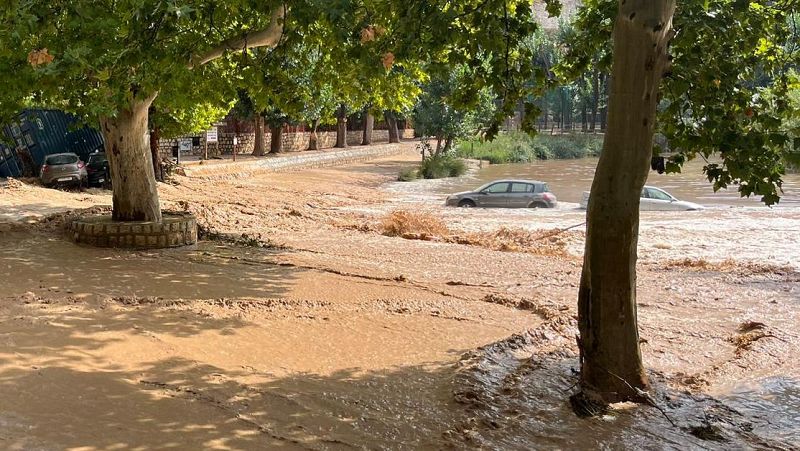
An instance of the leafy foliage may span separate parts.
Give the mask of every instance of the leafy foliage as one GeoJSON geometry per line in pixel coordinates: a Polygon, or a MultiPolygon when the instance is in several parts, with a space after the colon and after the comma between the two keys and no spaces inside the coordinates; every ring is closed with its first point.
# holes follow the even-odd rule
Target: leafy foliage
{"type": "Polygon", "coordinates": [[[466,173],[467,167],[463,160],[454,157],[446,154],[439,154],[426,157],[420,166],[419,170],[419,174],[422,178],[429,179],[434,179],[450,177],[457,177],[466,173]]]}
{"type": "Polygon", "coordinates": [[[598,135],[572,134],[557,135],[553,136],[541,134],[533,136],[519,132],[498,135],[493,141],[471,140],[462,142],[458,148],[457,155],[464,158],[471,158],[489,161],[493,164],[518,163],[529,163],[537,160],[558,159],[573,159],[599,155],[602,147],[602,137],[598,135]]]}
{"type": "Polygon", "coordinates": [[[494,96],[490,89],[484,88],[479,94],[479,102],[468,109],[459,106],[453,99],[459,85],[467,83],[463,78],[467,72],[457,69],[450,73],[440,73],[423,86],[423,93],[419,98],[415,107],[413,117],[416,131],[423,136],[431,136],[450,140],[468,137],[482,134],[490,123],[495,110],[494,101],[494,96]]]}
{"type": "MultiPolygon", "coordinates": [[[[664,80],[662,104],[658,119],[658,129],[667,139],[674,154],[669,157],[668,171],[678,172],[685,161],[699,156],[707,161],[704,170],[716,190],[734,185],[743,196],[758,195],[769,206],[779,201],[782,179],[787,163],[798,149],[798,131],[790,126],[798,108],[788,103],[789,94],[799,83],[791,70],[800,64],[797,19],[792,0],[765,1],[706,0],[681,2],[674,18],[675,35],[671,43],[672,67],[664,80]]],[[[584,71],[591,61],[608,61],[612,19],[616,13],[616,0],[587,0],[577,16],[575,40],[559,70],[565,75],[575,77],[584,71]]]]}

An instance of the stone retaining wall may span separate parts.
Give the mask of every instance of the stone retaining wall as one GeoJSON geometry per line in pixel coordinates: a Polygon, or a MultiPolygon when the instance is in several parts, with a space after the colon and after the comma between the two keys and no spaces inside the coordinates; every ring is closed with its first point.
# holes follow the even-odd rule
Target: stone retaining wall
{"type": "Polygon", "coordinates": [[[193,244],[197,243],[197,227],[196,220],[193,216],[183,213],[164,213],[163,221],[159,223],[151,222],[137,222],[111,221],[110,216],[89,216],[76,219],[71,222],[68,229],[68,233],[73,242],[100,247],[129,248],[136,248],[145,249],[175,247],[193,244]]]}
{"type": "Polygon", "coordinates": [[[312,151],[278,155],[238,162],[231,162],[203,165],[193,165],[185,167],[186,176],[199,177],[208,179],[238,177],[245,177],[257,172],[280,172],[347,164],[364,161],[375,158],[394,155],[413,149],[415,144],[411,142],[406,143],[374,145],[322,151],[312,151]]]}
{"type": "MultiPolygon", "coordinates": [[[[208,144],[209,156],[215,156],[233,153],[233,139],[236,135],[238,143],[236,147],[237,154],[251,154],[254,148],[255,133],[219,133],[218,138],[219,142],[208,144]]],[[[160,153],[163,158],[170,158],[173,154],[173,149],[177,147],[180,139],[193,139],[197,145],[193,145],[191,155],[202,155],[204,151],[205,135],[196,136],[184,136],[179,138],[159,140],[160,153]]],[[[282,133],[283,151],[288,152],[305,151],[308,147],[310,132],[286,132],[282,133]]],[[[336,132],[318,132],[318,144],[320,149],[333,148],[336,142],[336,132]]],[[[363,131],[347,131],[347,145],[356,146],[361,144],[363,131]]],[[[388,130],[373,130],[373,143],[388,143],[388,130]]],[[[414,135],[414,129],[400,129],[401,139],[412,139],[414,135]]],[[[271,135],[267,128],[264,135],[266,150],[269,150],[271,135]]]]}

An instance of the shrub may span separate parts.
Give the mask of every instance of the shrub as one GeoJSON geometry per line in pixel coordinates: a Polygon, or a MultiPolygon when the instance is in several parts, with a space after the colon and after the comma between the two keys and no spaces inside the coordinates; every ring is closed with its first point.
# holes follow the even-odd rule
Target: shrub
{"type": "Polygon", "coordinates": [[[449,177],[457,177],[463,175],[467,170],[467,166],[462,160],[449,155],[440,155],[427,157],[420,166],[419,171],[419,175],[426,179],[435,179],[449,177]]]}
{"type": "Polygon", "coordinates": [[[398,181],[411,181],[416,180],[419,176],[417,168],[405,168],[400,171],[398,177],[398,181]]]}
{"type": "Polygon", "coordinates": [[[388,236],[396,236],[408,238],[419,238],[428,239],[438,237],[443,237],[449,235],[450,231],[441,219],[428,213],[402,210],[398,210],[390,213],[382,222],[382,234],[388,236]]]}
{"type": "Polygon", "coordinates": [[[462,142],[457,149],[457,153],[460,157],[487,160],[493,164],[514,163],[528,163],[536,160],[559,159],[572,159],[599,155],[602,148],[602,136],[581,134],[547,135],[537,135],[533,137],[525,133],[517,132],[499,134],[493,141],[485,141],[473,140],[462,142]]]}

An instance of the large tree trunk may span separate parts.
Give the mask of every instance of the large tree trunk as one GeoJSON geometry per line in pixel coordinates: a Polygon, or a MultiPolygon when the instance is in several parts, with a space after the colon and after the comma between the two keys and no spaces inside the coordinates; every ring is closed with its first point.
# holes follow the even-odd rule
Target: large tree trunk
{"type": "Polygon", "coordinates": [[[109,161],[113,190],[113,207],[112,216],[115,221],[153,221],[158,222],[162,220],[151,152],[147,141],[148,121],[148,109],[155,97],[154,95],[145,100],[135,99],[114,117],[104,117],[100,119],[101,131],[104,138],[106,155],[109,161]]]}
{"type": "Polygon", "coordinates": [[[160,137],[160,131],[159,127],[154,127],[150,134],[150,148],[155,177],[157,181],[163,181],[163,175],[161,169],[161,163],[159,143],[160,137]]]}
{"type": "Polygon", "coordinates": [[[348,146],[347,139],[347,120],[346,107],[345,105],[341,105],[337,114],[337,135],[335,147],[338,148],[345,148],[348,146]]]}
{"type": "Polygon", "coordinates": [[[452,137],[448,137],[445,139],[445,143],[442,152],[446,154],[447,153],[451,150],[454,138],[452,137]]]}
{"type": "Polygon", "coordinates": [[[277,153],[281,153],[283,150],[283,142],[282,138],[283,134],[283,124],[279,125],[270,127],[271,139],[270,149],[270,153],[276,154],[277,153]]]}
{"type": "Polygon", "coordinates": [[[389,140],[390,143],[399,143],[400,139],[397,121],[396,117],[392,111],[386,110],[384,113],[385,120],[387,124],[388,128],[389,140]]]}
{"type": "Polygon", "coordinates": [[[646,179],[650,165],[658,89],[663,73],[668,64],[666,49],[671,35],[671,23],[676,0],[621,0],[613,34],[614,41],[611,96],[609,100],[608,129],[592,187],[587,216],[587,231],[583,269],[579,294],[579,319],[581,362],[581,382],[584,392],[606,402],[642,399],[637,390],[647,389],[648,381],[642,364],[637,323],[636,290],[636,269],[640,194],[646,179]]]}
{"type": "Polygon", "coordinates": [[[257,113],[254,122],[255,134],[254,149],[252,153],[253,156],[264,156],[266,152],[265,146],[264,131],[264,117],[257,113]]]}
{"type": "Polygon", "coordinates": [[[319,124],[319,119],[314,119],[312,123],[312,128],[309,137],[309,143],[308,150],[319,150],[318,138],[318,134],[317,132],[319,124]]]}
{"type": "Polygon", "coordinates": [[[364,117],[364,127],[362,141],[362,145],[372,145],[372,137],[374,126],[374,116],[366,109],[364,117]]]}

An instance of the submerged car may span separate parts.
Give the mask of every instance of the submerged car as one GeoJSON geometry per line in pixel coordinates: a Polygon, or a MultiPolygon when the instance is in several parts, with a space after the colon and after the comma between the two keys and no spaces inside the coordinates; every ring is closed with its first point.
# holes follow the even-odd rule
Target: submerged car
{"type": "Polygon", "coordinates": [[[88,175],[88,182],[89,186],[102,186],[111,182],[109,168],[109,164],[105,153],[98,152],[96,153],[90,154],[86,167],[88,175]]]}
{"type": "Polygon", "coordinates": [[[42,184],[46,186],[67,185],[74,185],[85,186],[88,179],[88,174],[84,162],[74,153],[60,153],[48,155],[45,159],[41,168],[40,177],[42,184]]]}
{"type": "MultiPolygon", "coordinates": [[[[642,191],[640,199],[640,211],[691,211],[705,209],[702,205],[686,201],[682,201],[676,198],[662,189],[650,186],[645,186],[642,191]]],[[[584,192],[580,204],[580,208],[587,209],[590,192],[584,192]]]]}
{"type": "Polygon", "coordinates": [[[446,206],[497,208],[553,208],[557,206],[557,197],[550,192],[548,185],[544,182],[527,180],[498,180],[486,184],[473,191],[457,193],[447,197],[446,206]]]}

